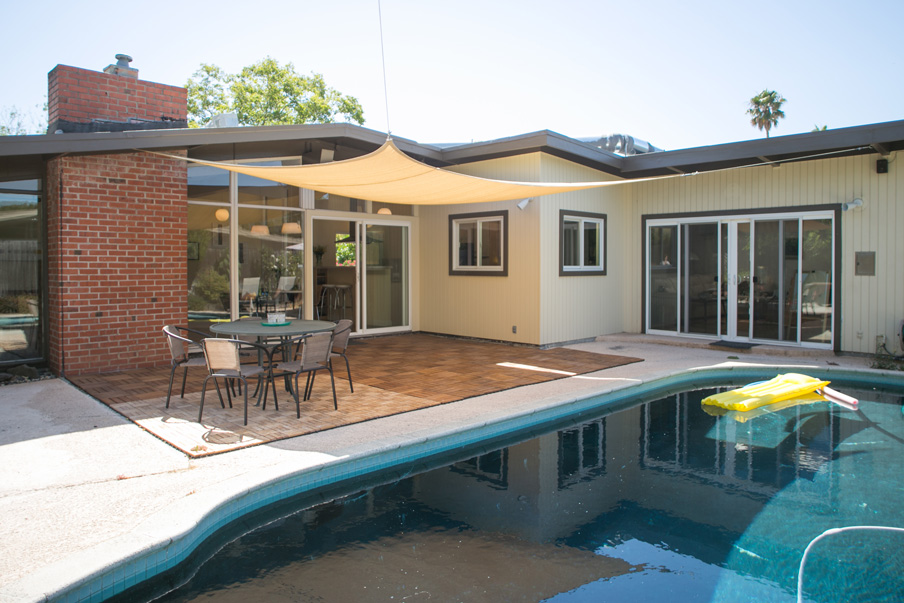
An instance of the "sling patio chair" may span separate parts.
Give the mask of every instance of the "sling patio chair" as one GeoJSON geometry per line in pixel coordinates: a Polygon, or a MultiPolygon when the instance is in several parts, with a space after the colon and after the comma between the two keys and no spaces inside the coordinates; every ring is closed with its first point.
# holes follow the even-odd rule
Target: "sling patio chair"
{"type": "MultiPolygon", "coordinates": [[[[212,378],[219,389],[218,378],[223,378],[227,386],[226,390],[230,408],[232,407],[232,394],[229,385],[239,381],[244,395],[244,425],[248,424],[248,378],[257,377],[257,402],[265,409],[267,391],[272,381],[271,350],[265,346],[236,339],[205,338],[202,343],[208,374],[204,381],[197,422],[201,422],[208,380],[212,378]],[[267,359],[259,364],[242,364],[241,359],[241,349],[255,348],[267,359]]],[[[278,405],[274,386],[274,405],[278,411],[278,405]]]]}
{"type": "Polygon", "coordinates": [[[184,398],[188,367],[202,367],[206,366],[199,341],[209,336],[205,333],[176,325],[165,325],[162,329],[166,337],[171,356],[171,372],[165,407],[169,407],[176,368],[183,368],[183,377],[180,397],[184,398]],[[195,336],[193,340],[190,335],[195,336]]]}
{"type": "Polygon", "coordinates": [[[346,354],[353,323],[350,319],[342,319],[337,322],[337,326],[333,330],[333,340],[330,358],[330,364],[332,369],[332,359],[336,357],[341,357],[345,360],[351,394],[354,392],[352,382],[352,378],[350,372],[349,360],[346,354]]]}
{"type": "Polygon", "coordinates": [[[292,276],[281,276],[278,281],[276,290],[273,296],[277,311],[281,303],[283,310],[287,310],[290,304],[294,305],[294,298],[297,293],[294,289],[296,281],[296,277],[292,276]]]}
{"type": "Polygon", "coordinates": [[[274,376],[282,375],[287,376],[294,375],[294,387],[292,391],[296,402],[297,417],[300,418],[300,399],[306,400],[310,399],[316,373],[322,370],[328,371],[331,379],[334,409],[338,409],[333,371],[330,362],[330,356],[333,336],[332,332],[318,332],[291,339],[284,343],[283,347],[288,351],[288,361],[280,362],[276,364],[274,376]],[[299,375],[307,372],[307,378],[303,395],[299,399],[299,375]]]}

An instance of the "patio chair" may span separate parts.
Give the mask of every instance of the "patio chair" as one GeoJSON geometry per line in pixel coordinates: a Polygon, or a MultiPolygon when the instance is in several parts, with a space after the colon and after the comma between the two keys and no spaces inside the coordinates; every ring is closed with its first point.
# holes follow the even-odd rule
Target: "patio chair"
{"type": "MultiPolygon", "coordinates": [[[[248,423],[248,378],[257,376],[257,401],[265,408],[267,391],[271,382],[270,350],[266,347],[258,344],[235,339],[206,338],[202,342],[205,361],[209,373],[204,380],[198,418],[198,422],[201,422],[208,380],[212,378],[219,389],[217,378],[223,378],[227,386],[226,391],[230,407],[232,407],[232,397],[230,383],[234,384],[236,380],[241,383],[244,396],[244,425],[248,423]],[[256,348],[267,357],[267,361],[260,364],[241,364],[240,350],[249,347],[256,348]]],[[[274,403],[278,411],[278,404],[275,398],[275,386],[274,388],[274,403]]]]}
{"type": "Polygon", "coordinates": [[[316,373],[322,370],[328,371],[331,379],[334,409],[338,409],[333,372],[330,362],[330,355],[333,336],[332,332],[320,332],[306,335],[289,340],[283,344],[289,353],[291,360],[277,363],[275,369],[279,373],[286,375],[294,375],[294,388],[292,392],[295,398],[297,415],[300,419],[299,376],[303,373],[307,373],[306,385],[301,399],[306,400],[310,399],[316,373]]]}
{"type": "Polygon", "coordinates": [[[180,397],[184,398],[185,388],[188,368],[195,366],[202,367],[206,366],[203,356],[199,355],[202,351],[199,341],[207,336],[207,334],[185,327],[174,325],[165,325],[162,330],[167,338],[167,342],[171,355],[171,372],[165,407],[169,407],[176,368],[183,368],[183,377],[180,397]],[[196,339],[191,339],[188,335],[194,335],[196,339]]]}
{"type": "Polygon", "coordinates": [[[337,324],[333,331],[333,340],[330,358],[330,364],[332,369],[332,359],[336,357],[341,357],[345,360],[351,394],[354,392],[347,353],[347,348],[353,324],[350,319],[341,319],[337,324]]]}

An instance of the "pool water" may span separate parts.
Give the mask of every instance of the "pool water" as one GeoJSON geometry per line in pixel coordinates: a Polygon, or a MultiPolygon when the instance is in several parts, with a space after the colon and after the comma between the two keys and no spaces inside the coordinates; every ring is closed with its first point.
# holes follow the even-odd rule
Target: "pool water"
{"type": "MultiPolygon", "coordinates": [[[[679,393],[565,427],[415,475],[365,489],[319,505],[280,510],[262,526],[226,544],[207,561],[192,570],[193,579],[159,600],[374,601],[636,601],[640,600],[785,602],[796,600],[798,568],[805,546],[826,529],[851,525],[904,526],[904,482],[899,473],[904,454],[903,392],[854,390],[832,386],[862,399],[857,412],[821,400],[750,418],[731,413],[716,417],[702,409],[700,400],[717,390],[711,388],[679,393]]],[[[900,601],[904,596],[904,535],[888,532],[852,532],[826,538],[813,547],[804,574],[805,601],[900,601]]]]}

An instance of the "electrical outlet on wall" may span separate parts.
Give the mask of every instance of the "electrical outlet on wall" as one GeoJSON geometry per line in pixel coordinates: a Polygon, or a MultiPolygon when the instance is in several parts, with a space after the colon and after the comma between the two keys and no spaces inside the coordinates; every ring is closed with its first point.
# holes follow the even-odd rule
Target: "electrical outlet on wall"
{"type": "Polygon", "coordinates": [[[517,326],[513,325],[512,328],[512,333],[515,334],[517,333],[517,326]]]}

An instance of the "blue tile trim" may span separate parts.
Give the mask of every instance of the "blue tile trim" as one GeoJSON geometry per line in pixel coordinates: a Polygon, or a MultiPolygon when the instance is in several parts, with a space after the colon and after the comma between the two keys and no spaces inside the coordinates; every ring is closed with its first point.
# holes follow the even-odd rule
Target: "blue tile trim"
{"type": "MultiPolygon", "coordinates": [[[[208,537],[237,518],[272,504],[306,492],[381,470],[405,465],[415,461],[528,429],[535,428],[591,411],[610,407],[615,410],[631,405],[639,398],[666,393],[670,390],[700,388],[728,382],[740,383],[775,377],[776,367],[737,366],[691,370],[568,401],[554,403],[547,407],[506,417],[477,426],[448,432],[426,440],[420,440],[388,450],[379,451],[363,456],[339,459],[286,476],[240,495],[211,512],[189,533],[168,542],[157,549],[113,564],[103,572],[87,577],[54,594],[48,601],[68,601],[87,602],[102,601],[180,564],[208,537]]],[[[808,374],[829,380],[840,379],[855,385],[900,387],[904,382],[900,375],[829,368],[820,370],[806,369],[808,374]]]]}

